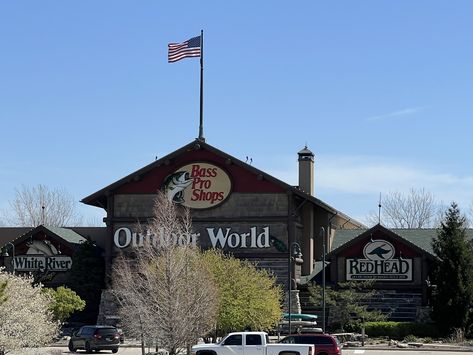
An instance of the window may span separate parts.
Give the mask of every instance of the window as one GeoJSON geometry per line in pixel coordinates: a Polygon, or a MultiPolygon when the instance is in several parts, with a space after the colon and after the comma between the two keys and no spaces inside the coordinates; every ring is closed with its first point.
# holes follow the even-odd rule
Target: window
{"type": "Polygon", "coordinates": [[[319,337],[318,340],[319,341],[318,344],[325,345],[333,345],[333,342],[331,338],[325,337],[319,337]]]}
{"type": "Polygon", "coordinates": [[[261,336],[256,334],[247,334],[246,337],[246,345],[262,345],[261,336]]]}
{"type": "Polygon", "coordinates": [[[301,337],[301,340],[300,338],[299,343],[311,343],[317,345],[333,345],[332,339],[330,337],[322,336],[315,336],[309,337],[311,336],[307,337],[301,337]]]}
{"type": "Polygon", "coordinates": [[[284,338],[281,342],[282,343],[295,343],[295,341],[294,337],[288,337],[284,338]]]}
{"type": "Polygon", "coordinates": [[[98,328],[97,333],[101,335],[114,335],[118,332],[116,328],[98,328]]]}
{"type": "Polygon", "coordinates": [[[225,345],[242,345],[242,335],[233,335],[229,337],[225,340],[224,346],[225,345]]]}
{"type": "Polygon", "coordinates": [[[92,327],[84,327],[81,332],[82,335],[92,335],[94,332],[94,328],[92,327]]]}

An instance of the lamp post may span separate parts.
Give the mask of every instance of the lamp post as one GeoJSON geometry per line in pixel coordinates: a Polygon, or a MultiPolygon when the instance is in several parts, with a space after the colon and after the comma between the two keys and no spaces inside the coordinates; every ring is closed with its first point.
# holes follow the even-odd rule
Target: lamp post
{"type": "Polygon", "coordinates": [[[12,260],[13,274],[15,274],[15,265],[14,261],[15,255],[15,245],[11,242],[7,242],[9,243],[6,243],[3,249],[3,253],[2,254],[3,257],[9,257],[8,250],[7,251],[7,246],[10,246],[12,250],[12,260]]]}
{"type": "Polygon", "coordinates": [[[325,267],[326,241],[326,237],[325,228],[321,227],[320,231],[320,235],[322,239],[322,293],[322,329],[325,334],[326,312],[326,288],[325,271],[325,267]]]}
{"type": "Polygon", "coordinates": [[[291,334],[292,333],[291,322],[292,315],[291,310],[291,302],[292,280],[292,261],[298,259],[302,257],[301,249],[300,245],[296,242],[292,242],[290,245],[289,250],[288,274],[288,318],[289,334],[291,334]]]}

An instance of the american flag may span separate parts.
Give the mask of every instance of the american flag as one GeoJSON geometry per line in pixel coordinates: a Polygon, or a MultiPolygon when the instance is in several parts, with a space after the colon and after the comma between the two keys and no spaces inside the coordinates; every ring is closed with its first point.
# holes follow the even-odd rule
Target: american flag
{"type": "Polygon", "coordinates": [[[184,42],[180,43],[168,43],[168,62],[170,63],[175,62],[187,57],[201,57],[201,36],[197,36],[190,39],[184,42]]]}

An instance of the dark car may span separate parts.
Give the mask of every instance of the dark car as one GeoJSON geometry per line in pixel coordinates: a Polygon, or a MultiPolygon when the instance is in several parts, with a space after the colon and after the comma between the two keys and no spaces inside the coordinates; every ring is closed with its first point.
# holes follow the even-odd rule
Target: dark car
{"type": "Polygon", "coordinates": [[[310,344],[315,344],[315,355],[341,355],[342,353],[341,345],[336,337],[329,334],[295,334],[293,335],[289,335],[283,338],[280,342],[281,343],[310,344]]]}
{"type": "Polygon", "coordinates": [[[112,326],[96,325],[82,326],[78,331],[74,332],[71,337],[69,342],[68,347],[71,352],[74,352],[78,349],[84,349],[87,353],[91,353],[92,351],[111,350],[113,354],[118,352],[120,344],[120,336],[118,330],[112,326]]]}

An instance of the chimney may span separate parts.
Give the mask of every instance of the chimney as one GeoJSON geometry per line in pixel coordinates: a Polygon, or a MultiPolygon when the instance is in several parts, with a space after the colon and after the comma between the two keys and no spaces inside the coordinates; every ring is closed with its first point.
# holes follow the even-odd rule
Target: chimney
{"type": "Polygon", "coordinates": [[[305,146],[302,150],[298,152],[299,170],[299,189],[313,196],[314,194],[314,154],[305,146]]]}

